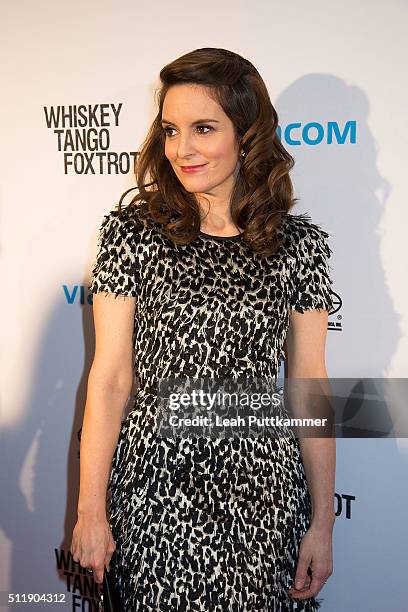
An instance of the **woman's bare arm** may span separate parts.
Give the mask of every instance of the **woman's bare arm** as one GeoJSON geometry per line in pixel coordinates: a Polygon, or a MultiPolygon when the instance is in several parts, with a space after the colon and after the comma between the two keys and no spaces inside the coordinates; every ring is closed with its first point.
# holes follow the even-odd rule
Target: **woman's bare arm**
{"type": "MultiPolygon", "coordinates": [[[[285,371],[285,378],[314,379],[319,379],[319,383],[326,387],[326,394],[330,397],[330,388],[325,365],[325,350],[328,315],[327,311],[307,310],[303,313],[292,310],[289,327],[284,348],[286,356],[285,371]]],[[[335,518],[334,505],[336,448],[334,437],[300,437],[299,442],[312,502],[312,524],[321,527],[332,527],[335,518]]]]}
{"type": "Polygon", "coordinates": [[[115,295],[110,293],[98,293],[93,296],[93,308],[95,331],[95,354],[88,378],[87,395],[80,444],[80,487],[78,503],[78,515],[85,515],[106,518],[106,492],[112,459],[119,435],[123,410],[132,388],[133,380],[133,349],[132,342],[135,304],[136,298],[115,295]]]}

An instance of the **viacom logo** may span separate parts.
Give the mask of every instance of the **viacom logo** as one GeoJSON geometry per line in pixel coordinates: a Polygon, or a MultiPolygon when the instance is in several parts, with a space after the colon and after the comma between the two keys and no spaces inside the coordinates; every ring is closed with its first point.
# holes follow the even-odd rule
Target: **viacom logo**
{"type": "Polygon", "coordinates": [[[72,610],[76,610],[90,612],[99,610],[99,601],[102,594],[102,584],[95,581],[92,575],[87,572],[79,563],[74,561],[71,553],[61,548],[60,549],[54,548],[57,567],[60,576],[62,575],[66,584],[66,592],[72,596],[72,610]]]}
{"type": "Polygon", "coordinates": [[[315,121],[307,123],[303,125],[298,122],[288,124],[284,128],[277,126],[277,134],[280,140],[289,145],[295,146],[306,145],[312,146],[322,144],[356,144],[356,120],[348,120],[341,128],[337,121],[330,121],[325,125],[315,121]]]}
{"type": "Polygon", "coordinates": [[[72,290],[66,285],[62,285],[63,289],[66,300],[69,305],[72,305],[76,303],[81,304],[79,305],[90,304],[90,306],[93,302],[93,294],[87,292],[87,286],[81,285],[73,285],[72,290]]]}
{"type": "Polygon", "coordinates": [[[120,127],[120,116],[123,104],[111,104],[77,105],[44,107],[45,122],[48,129],[53,131],[56,139],[57,150],[63,154],[64,173],[81,175],[90,174],[127,174],[134,169],[134,163],[138,152],[119,152],[112,150],[110,129],[120,127]]]}

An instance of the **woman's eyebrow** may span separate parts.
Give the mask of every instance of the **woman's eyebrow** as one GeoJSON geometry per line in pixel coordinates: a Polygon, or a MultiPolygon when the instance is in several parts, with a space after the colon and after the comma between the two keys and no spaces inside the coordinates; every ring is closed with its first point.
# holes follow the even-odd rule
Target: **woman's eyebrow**
{"type": "MultiPolygon", "coordinates": [[[[191,124],[192,126],[197,125],[203,123],[208,123],[210,122],[215,123],[219,123],[219,121],[214,119],[202,119],[195,121],[191,124]]],[[[162,119],[161,122],[162,124],[166,124],[175,126],[177,125],[165,119],[162,119]]]]}

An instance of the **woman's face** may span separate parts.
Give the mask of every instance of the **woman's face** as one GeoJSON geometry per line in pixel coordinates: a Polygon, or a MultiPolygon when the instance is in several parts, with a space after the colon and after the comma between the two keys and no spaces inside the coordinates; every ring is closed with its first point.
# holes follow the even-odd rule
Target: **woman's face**
{"type": "Polygon", "coordinates": [[[165,97],[162,112],[162,126],[165,131],[165,154],[181,184],[189,192],[207,195],[223,200],[229,200],[239,166],[239,145],[236,138],[233,124],[224,112],[220,105],[209,96],[204,86],[193,84],[171,86],[165,97]],[[181,167],[203,165],[192,172],[184,172],[181,167]]]}

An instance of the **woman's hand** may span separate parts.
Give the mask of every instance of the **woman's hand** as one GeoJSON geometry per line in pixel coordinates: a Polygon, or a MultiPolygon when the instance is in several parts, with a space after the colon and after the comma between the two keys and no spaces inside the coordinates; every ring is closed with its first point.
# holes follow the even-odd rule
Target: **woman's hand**
{"type": "Polygon", "coordinates": [[[116,548],[115,540],[114,542],[109,524],[106,518],[95,518],[95,516],[78,514],[78,520],[73,531],[71,550],[74,562],[79,562],[82,567],[92,569],[94,578],[97,583],[102,583],[103,579],[103,574],[105,565],[109,569],[110,560],[116,548]]]}
{"type": "Polygon", "coordinates": [[[332,548],[332,527],[320,527],[312,524],[309,529],[304,535],[301,541],[294,587],[291,587],[287,593],[292,597],[298,599],[305,599],[317,595],[333,571],[332,548]],[[311,572],[311,576],[307,573],[310,566],[311,572]]]}

